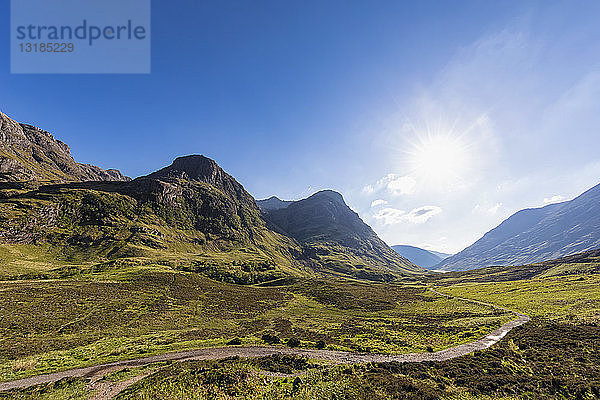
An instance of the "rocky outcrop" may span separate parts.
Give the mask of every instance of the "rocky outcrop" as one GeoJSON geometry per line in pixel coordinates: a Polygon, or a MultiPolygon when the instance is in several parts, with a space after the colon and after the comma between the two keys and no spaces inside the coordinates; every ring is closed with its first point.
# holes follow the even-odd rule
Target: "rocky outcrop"
{"type": "Polygon", "coordinates": [[[176,158],[171,165],[161,169],[144,177],[139,178],[135,180],[150,179],[156,179],[167,182],[177,180],[202,182],[220,190],[229,197],[242,202],[247,206],[258,209],[253,198],[243,187],[243,186],[230,175],[225,172],[215,161],[202,155],[190,155],[176,158]]]}
{"type": "Polygon", "coordinates": [[[7,182],[30,181],[70,182],[75,181],[126,181],[130,179],[121,174],[118,170],[112,169],[105,170],[93,165],[77,163],[71,155],[69,146],[56,138],[48,132],[31,125],[18,123],[0,112],[0,181],[7,182]]]}

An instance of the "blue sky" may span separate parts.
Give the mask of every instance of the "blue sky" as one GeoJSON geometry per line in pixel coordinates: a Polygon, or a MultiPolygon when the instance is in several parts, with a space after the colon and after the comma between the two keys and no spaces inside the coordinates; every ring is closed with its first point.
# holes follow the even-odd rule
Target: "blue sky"
{"type": "MultiPolygon", "coordinates": [[[[8,28],[0,38],[0,109],[15,119],[42,127],[70,145],[76,160],[120,170],[133,178],[169,164],[178,155],[200,153],[214,159],[258,198],[277,195],[285,199],[301,198],[325,187],[339,190],[353,208],[390,244],[410,244],[445,251],[459,251],[516,210],[570,198],[600,182],[600,23],[600,1],[421,1],[417,2],[385,1],[157,1],[152,1],[152,73],[148,75],[10,75],[8,28]]],[[[8,0],[0,0],[2,26],[9,26],[8,0]]]]}

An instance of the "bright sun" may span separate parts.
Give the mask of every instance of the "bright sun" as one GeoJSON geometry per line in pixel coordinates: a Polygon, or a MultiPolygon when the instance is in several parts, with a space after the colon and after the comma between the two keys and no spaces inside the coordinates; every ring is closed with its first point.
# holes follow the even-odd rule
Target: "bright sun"
{"type": "Polygon", "coordinates": [[[438,183],[450,183],[463,178],[467,171],[469,162],[469,156],[467,147],[459,138],[449,135],[435,135],[420,139],[419,141],[410,152],[411,158],[411,164],[416,174],[430,181],[434,181],[438,183]]]}

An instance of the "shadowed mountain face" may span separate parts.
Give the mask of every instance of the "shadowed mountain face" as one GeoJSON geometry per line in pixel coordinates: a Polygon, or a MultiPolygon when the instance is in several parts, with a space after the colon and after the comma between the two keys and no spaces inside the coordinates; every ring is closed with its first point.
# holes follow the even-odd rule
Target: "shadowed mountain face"
{"type": "Polygon", "coordinates": [[[18,123],[0,112],[0,181],[48,181],[57,182],[80,181],[122,181],[130,179],[125,177],[118,171],[113,169],[105,170],[92,165],[76,163],[71,155],[69,147],[64,143],[54,138],[50,133],[30,125],[18,123]]]}
{"type": "Polygon", "coordinates": [[[496,265],[500,266],[521,265],[554,259],[594,249],[600,248],[600,184],[570,201],[546,206],[541,208],[521,210],[487,233],[479,240],[464,250],[437,265],[435,269],[454,270],[464,270],[496,265]]]}
{"type": "Polygon", "coordinates": [[[443,260],[451,256],[451,254],[447,254],[439,252],[435,252],[412,246],[404,245],[396,245],[390,247],[401,255],[417,265],[427,269],[432,269],[443,260]]]}
{"type": "MultiPolygon", "coordinates": [[[[380,239],[370,227],[363,222],[357,214],[348,207],[339,193],[329,190],[325,190],[317,193],[306,199],[292,202],[285,207],[277,208],[265,211],[266,218],[283,232],[301,243],[306,249],[305,253],[309,259],[317,261],[341,273],[359,276],[376,275],[382,271],[395,272],[414,272],[422,270],[395,252],[380,239]]],[[[380,278],[387,279],[384,273],[380,278]]],[[[258,201],[264,205],[264,201],[258,201]]]]}

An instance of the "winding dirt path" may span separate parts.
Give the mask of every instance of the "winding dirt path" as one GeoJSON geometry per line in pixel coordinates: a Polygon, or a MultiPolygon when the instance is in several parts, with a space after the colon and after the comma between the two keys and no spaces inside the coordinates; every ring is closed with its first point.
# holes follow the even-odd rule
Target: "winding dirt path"
{"type": "Polygon", "coordinates": [[[87,389],[95,393],[90,398],[90,400],[110,400],[128,387],[148,376],[156,371],[148,371],[148,372],[131,378],[127,380],[117,382],[105,381],[101,380],[93,381],[88,384],[87,389]]]}
{"type": "MultiPolygon", "coordinates": [[[[259,346],[239,347],[223,347],[207,348],[169,353],[137,359],[121,361],[83,368],[75,369],[0,383],[0,391],[23,388],[45,383],[54,382],[67,377],[81,377],[90,379],[92,384],[106,374],[124,368],[129,368],[143,366],[158,362],[171,361],[202,360],[210,360],[221,359],[236,356],[247,358],[262,357],[277,354],[299,355],[331,362],[335,364],[349,364],[375,362],[410,362],[443,361],[466,355],[475,351],[485,349],[496,343],[501,339],[511,330],[530,321],[529,316],[501,307],[492,304],[470,299],[452,296],[442,293],[430,288],[429,290],[438,295],[495,308],[515,314],[518,318],[508,322],[484,337],[473,342],[460,345],[441,351],[429,353],[413,353],[397,355],[361,353],[327,350],[299,349],[295,348],[259,346]]],[[[108,390],[103,387],[101,393],[106,390],[110,396],[116,395],[127,386],[135,382],[137,377],[125,383],[117,383],[108,390]]],[[[111,398],[102,396],[97,398],[111,398]]]]}

